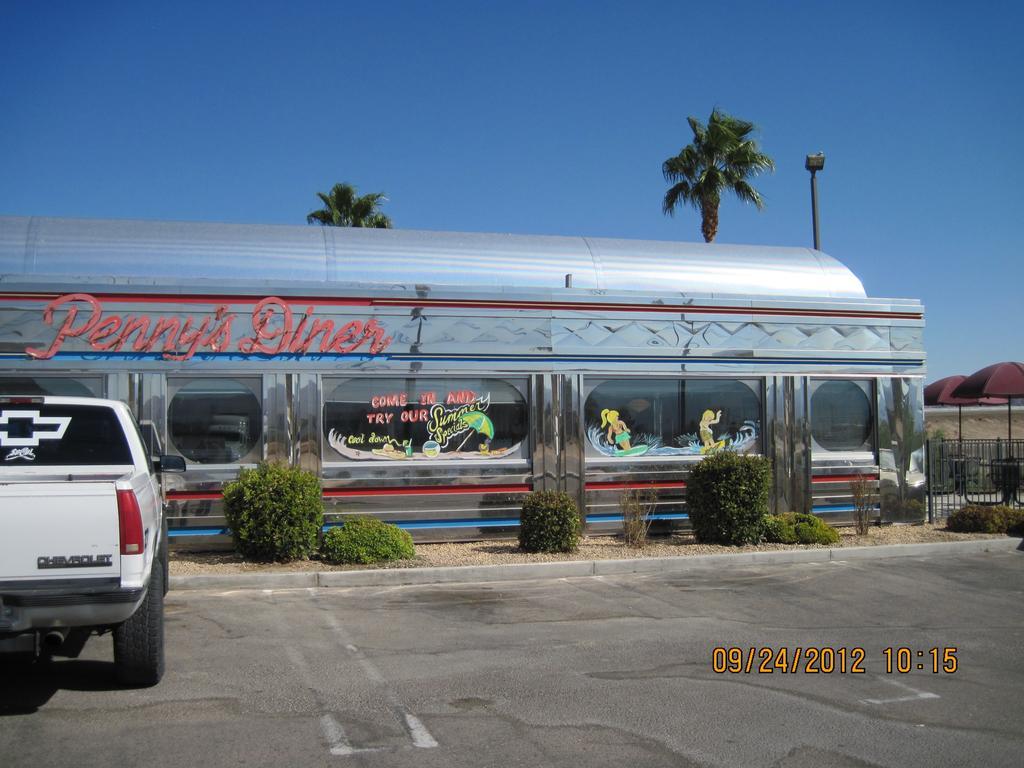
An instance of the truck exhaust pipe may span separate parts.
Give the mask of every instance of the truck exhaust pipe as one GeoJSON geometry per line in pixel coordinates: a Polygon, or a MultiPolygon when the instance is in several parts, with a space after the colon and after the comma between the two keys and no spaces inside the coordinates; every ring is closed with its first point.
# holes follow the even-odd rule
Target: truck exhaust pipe
{"type": "Polygon", "coordinates": [[[65,640],[65,635],[61,632],[57,630],[50,630],[43,635],[42,644],[45,650],[50,651],[54,651],[60,648],[63,644],[65,640]]]}

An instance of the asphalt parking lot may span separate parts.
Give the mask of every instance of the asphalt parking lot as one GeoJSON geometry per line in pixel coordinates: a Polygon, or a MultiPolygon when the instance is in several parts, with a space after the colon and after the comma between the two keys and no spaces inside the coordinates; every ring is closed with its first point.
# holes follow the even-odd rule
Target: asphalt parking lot
{"type": "Polygon", "coordinates": [[[270,591],[172,592],[167,600],[168,673],[159,687],[124,691],[113,685],[109,638],[91,640],[81,658],[38,667],[0,666],[0,754],[9,766],[211,765],[452,766],[1018,766],[1022,761],[1024,730],[1020,693],[1024,682],[1024,552],[735,567],[666,575],[637,575],[491,584],[270,591]],[[715,646],[747,649],[777,654],[777,650],[864,648],[863,673],[831,672],[715,673],[715,646]],[[930,648],[955,648],[956,672],[932,673],[930,648]],[[886,673],[885,647],[910,648],[910,671],[886,673]]]}

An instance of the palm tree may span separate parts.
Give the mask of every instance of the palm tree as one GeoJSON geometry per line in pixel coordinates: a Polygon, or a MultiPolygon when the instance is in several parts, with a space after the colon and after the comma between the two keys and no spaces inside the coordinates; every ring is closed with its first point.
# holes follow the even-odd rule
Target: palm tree
{"type": "Polygon", "coordinates": [[[339,183],[334,185],[329,194],[320,192],[316,193],[324,205],[322,209],[313,211],[307,215],[307,224],[318,223],[324,226],[337,226],[383,228],[391,228],[392,223],[389,217],[378,210],[379,205],[386,200],[384,193],[378,192],[359,196],[355,187],[347,183],[339,183]]]}
{"type": "Polygon", "coordinates": [[[678,204],[685,202],[700,210],[702,219],[701,230],[706,242],[713,242],[718,230],[718,211],[722,190],[729,189],[742,201],[753,203],[760,210],[765,204],[760,194],[746,180],[765,171],[774,171],[774,161],[768,156],[760,152],[757,143],[750,136],[756,129],[752,123],[733,117],[716,109],[712,113],[706,127],[694,117],[687,118],[694,135],[693,142],[664,162],[662,168],[665,180],[673,185],[665,194],[663,202],[663,213],[673,215],[678,204]]]}

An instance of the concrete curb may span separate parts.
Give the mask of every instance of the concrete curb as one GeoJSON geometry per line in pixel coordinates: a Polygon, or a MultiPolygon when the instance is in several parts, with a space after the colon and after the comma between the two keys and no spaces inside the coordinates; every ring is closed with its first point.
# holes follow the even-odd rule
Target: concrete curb
{"type": "Polygon", "coordinates": [[[673,557],[470,566],[409,568],[283,573],[245,573],[222,575],[171,576],[171,590],[240,589],[281,589],[327,587],[353,587],[475,583],[580,577],[634,573],[673,573],[724,565],[805,563],[935,555],[953,555],[983,552],[1005,552],[1024,549],[1021,539],[1007,538],[951,542],[904,544],[841,548],[744,552],[740,553],[673,557]]]}

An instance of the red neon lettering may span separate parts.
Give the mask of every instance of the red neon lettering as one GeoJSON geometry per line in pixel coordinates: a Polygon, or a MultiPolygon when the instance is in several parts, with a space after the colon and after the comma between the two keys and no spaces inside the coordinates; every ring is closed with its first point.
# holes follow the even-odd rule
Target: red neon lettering
{"type": "Polygon", "coordinates": [[[71,305],[68,309],[68,314],[50,345],[46,350],[30,347],[25,348],[26,354],[37,359],[50,359],[59,351],[65,339],[78,337],[92,330],[102,315],[102,307],[98,300],[87,294],[74,293],[61,296],[50,302],[45,308],[43,314],[43,320],[45,324],[52,325],[54,312],[65,305],[80,301],[88,304],[92,311],[88,320],[78,327],[74,326],[78,313],[78,307],[71,305]]]}
{"type": "MultiPolygon", "coordinates": [[[[56,312],[63,310],[66,314],[48,348],[25,347],[26,355],[38,359],[50,359],[60,351],[67,339],[82,338],[95,352],[120,351],[130,345],[131,351],[147,353],[160,346],[163,359],[175,361],[190,360],[200,348],[221,352],[231,350],[233,341],[232,326],[237,315],[229,313],[227,304],[217,305],[213,315],[201,318],[160,317],[105,314],[101,302],[89,294],[76,293],[62,295],[47,304],[43,312],[43,323],[53,326],[56,312]],[[86,305],[90,311],[87,317],[79,318],[79,313],[86,305]]],[[[369,351],[375,355],[387,348],[393,341],[375,319],[347,321],[336,333],[334,321],[313,318],[315,306],[310,305],[295,327],[292,309],[279,297],[266,297],[255,305],[251,318],[253,335],[239,340],[236,349],[243,354],[306,354],[319,341],[319,352],[349,353],[369,341],[369,351]]],[[[407,398],[403,394],[399,400],[387,402],[388,406],[405,405],[407,398]]]]}
{"type": "Polygon", "coordinates": [[[298,325],[290,336],[287,346],[289,352],[294,353],[301,352],[303,345],[302,335],[304,332],[310,316],[313,314],[314,306],[308,306],[298,325]]]}
{"type": "Polygon", "coordinates": [[[385,336],[385,331],[377,322],[375,318],[371,318],[366,324],[363,335],[363,339],[372,336],[369,348],[370,354],[379,354],[389,347],[394,337],[385,336]]]}
{"type": "Polygon", "coordinates": [[[350,346],[345,346],[347,342],[352,341],[363,329],[363,322],[356,320],[344,324],[333,338],[330,345],[330,352],[345,353],[352,351],[361,343],[361,339],[350,346]]]}
{"type": "Polygon", "coordinates": [[[301,347],[301,353],[305,354],[312,346],[317,336],[323,334],[320,344],[320,352],[327,352],[330,347],[330,339],[334,329],[334,325],[333,321],[325,319],[315,319],[309,333],[301,347]]]}
{"type": "Polygon", "coordinates": [[[173,353],[165,352],[163,356],[166,360],[183,361],[191,359],[202,342],[204,335],[208,332],[212,317],[205,318],[199,328],[192,330],[193,319],[189,316],[178,334],[178,346],[187,345],[188,349],[184,352],[173,353]]]}
{"type": "Polygon", "coordinates": [[[171,352],[176,348],[177,338],[181,323],[179,317],[159,318],[150,336],[146,341],[141,351],[151,351],[162,334],[170,332],[163,345],[164,358],[167,352],[171,352]]]}
{"type": "Polygon", "coordinates": [[[267,297],[258,302],[252,311],[252,325],[255,335],[250,338],[244,338],[240,340],[238,347],[241,352],[246,354],[259,353],[275,355],[285,351],[292,331],[293,314],[289,306],[282,299],[275,297],[267,297]],[[281,326],[277,328],[270,328],[271,321],[279,311],[282,318],[281,326]],[[264,343],[273,341],[278,340],[276,344],[272,345],[264,343]]]}
{"type": "Polygon", "coordinates": [[[132,345],[133,351],[141,351],[145,350],[147,341],[146,336],[151,321],[149,317],[144,315],[136,318],[129,317],[123,326],[118,338],[117,350],[121,350],[132,333],[138,333],[132,345]]]}
{"type": "Polygon", "coordinates": [[[236,315],[227,313],[228,307],[224,305],[217,305],[214,318],[218,324],[201,342],[202,346],[208,347],[215,352],[225,351],[230,348],[232,339],[231,327],[236,315]]]}
{"type": "Polygon", "coordinates": [[[88,337],[88,341],[91,347],[99,351],[106,351],[111,349],[118,344],[118,340],[114,339],[110,341],[102,342],[102,340],[110,337],[117,333],[122,323],[121,317],[114,315],[105,317],[100,321],[92,332],[88,337]]]}

